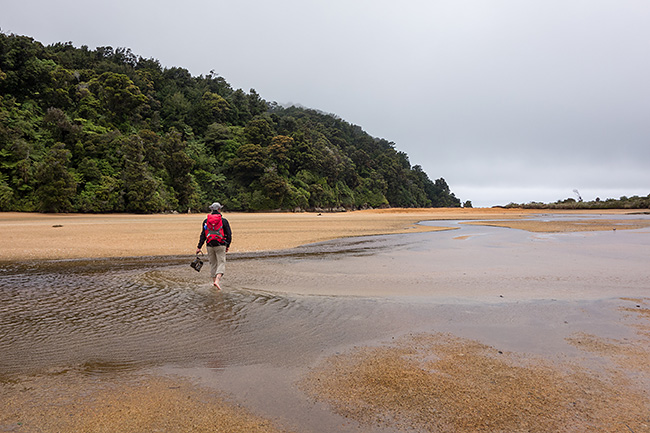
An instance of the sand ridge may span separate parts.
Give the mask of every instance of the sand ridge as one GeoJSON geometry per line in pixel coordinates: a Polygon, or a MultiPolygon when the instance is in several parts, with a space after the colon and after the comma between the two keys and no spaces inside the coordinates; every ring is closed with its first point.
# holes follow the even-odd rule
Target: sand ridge
{"type": "Polygon", "coordinates": [[[625,430],[625,426],[636,432],[650,431],[650,403],[644,391],[633,386],[625,375],[613,370],[606,378],[570,363],[556,363],[504,351],[470,340],[443,334],[419,334],[405,337],[383,346],[358,348],[347,353],[330,357],[304,379],[301,385],[316,401],[326,401],[338,414],[355,419],[363,425],[381,425],[427,432],[567,432],[582,431],[617,432],[625,430]]]}
{"type": "MultiPolygon", "coordinates": [[[[451,335],[418,334],[379,347],[363,347],[323,361],[301,384],[313,398],[331,405],[336,412],[360,421],[359,432],[376,425],[427,431],[621,431],[650,432],[648,393],[635,387],[623,373],[613,372],[604,379],[570,365],[555,365],[451,335]]],[[[178,432],[227,431],[278,432],[282,426],[248,411],[219,393],[179,378],[142,376],[101,378],[92,372],[72,370],[27,377],[0,377],[0,430],[58,432],[159,431],[178,432]]],[[[0,213],[0,261],[106,257],[152,256],[194,254],[203,214],[151,215],[63,215],[0,213]]],[[[389,209],[328,214],[301,213],[225,214],[234,229],[233,252],[279,249],[348,236],[400,233],[441,229],[417,224],[421,220],[457,220],[498,219],[505,226],[534,231],[534,222],[524,220],[540,211],[492,209],[389,209]]],[[[567,342],[639,376],[647,378],[648,340],[648,299],[628,300],[623,312],[641,319],[640,338],[636,342],[607,340],[590,333],[575,335],[567,342]]],[[[591,223],[581,219],[579,224],[564,224],[569,231],[587,226],[592,230],[613,230],[600,219],[591,223]]],[[[585,211],[567,212],[563,215],[585,215],[585,211]]],[[[625,211],[610,211],[611,215],[629,213],[625,211]]]]}
{"type": "Polygon", "coordinates": [[[546,359],[525,354],[503,351],[476,341],[447,334],[433,333],[411,334],[377,346],[356,347],[349,351],[327,357],[300,382],[301,388],[315,400],[326,402],[339,414],[355,419],[363,425],[381,425],[430,432],[452,431],[457,432],[570,432],[593,431],[613,433],[623,431],[650,432],[650,399],[644,386],[650,380],[648,362],[650,351],[648,325],[650,299],[622,299],[633,327],[638,327],[638,338],[621,340],[599,337],[592,334],[578,333],[566,339],[567,343],[597,359],[597,371],[589,364],[546,359]]]}
{"type": "MultiPolygon", "coordinates": [[[[50,214],[3,212],[0,216],[0,238],[2,242],[0,261],[110,257],[193,255],[197,245],[204,214],[166,214],[144,215],[122,214],[50,214]]],[[[448,228],[417,225],[422,220],[449,220],[506,219],[511,222],[541,213],[532,210],[489,208],[434,208],[430,209],[385,209],[330,213],[233,213],[223,212],[233,229],[233,243],[230,252],[245,252],[284,249],[343,237],[443,230],[448,228]]],[[[587,213],[584,211],[565,211],[553,213],[569,215],[587,213]]],[[[606,213],[621,214],[630,212],[614,210],[606,213]]],[[[527,229],[524,222],[518,222],[517,228],[527,229]]],[[[592,213],[600,215],[602,211],[592,213]]]]}
{"type": "Polygon", "coordinates": [[[607,219],[579,219],[581,220],[547,221],[530,220],[502,221],[463,222],[463,224],[479,225],[520,229],[532,232],[543,233],[553,233],[570,232],[595,231],[635,230],[650,227],[650,220],[646,219],[629,219],[623,220],[607,219]]]}
{"type": "Polygon", "coordinates": [[[97,376],[89,372],[68,370],[44,376],[24,377],[4,384],[0,381],[0,431],[39,432],[111,433],[120,432],[145,433],[155,432],[202,433],[281,433],[287,431],[274,426],[272,421],[258,416],[226,399],[216,391],[196,385],[189,380],[148,375],[141,376],[123,375],[118,378],[97,376]]]}

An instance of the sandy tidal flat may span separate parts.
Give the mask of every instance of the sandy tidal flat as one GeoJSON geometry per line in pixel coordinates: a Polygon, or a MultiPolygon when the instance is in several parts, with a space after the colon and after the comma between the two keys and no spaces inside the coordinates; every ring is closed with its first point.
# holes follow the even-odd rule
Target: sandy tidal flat
{"type": "MultiPolygon", "coordinates": [[[[158,256],[193,254],[197,245],[204,214],[136,215],[126,214],[96,215],[80,214],[47,214],[0,212],[0,238],[2,242],[0,261],[110,257],[158,256]]],[[[421,220],[449,220],[508,219],[499,223],[527,230],[535,227],[531,222],[516,221],[536,214],[540,211],[509,209],[453,209],[391,209],[333,213],[224,213],[234,231],[231,252],[243,252],[277,250],[344,237],[446,230],[441,227],[418,225],[421,220]]],[[[563,230],[573,230],[585,228],[568,222],[563,224],[563,230]]],[[[559,214],[566,215],[586,213],[566,211],[559,214]]],[[[623,214],[625,211],[608,211],[612,214],[623,214]]],[[[591,228],[599,230],[612,228],[608,226],[591,228]]]]}
{"type": "MultiPolygon", "coordinates": [[[[232,287],[217,295],[202,287],[201,275],[184,265],[122,270],[110,261],[97,261],[115,269],[106,274],[76,269],[88,261],[58,262],[39,268],[39,260],[121,257],[193,255],[204,215],[53,215],[0,213],[0,262],[33,262],[24,269],[7,265],[0,307],[0,361],[15,366],[42,360],[32,373],[9,373],[0,369],[0,431],[35,432],[277,432],[282,431],[319,432],[546,432],[650,432],[650,332],[650,298],[643,294],[644,273],[619,249],[597,257],[617,263],[619,275],[604,264],[595,277],[609,297],[602,302],[576,290],[575,254],[564,277],[558,273],[561,263],[539,278],[521,265],[519,280],[511,264],[485,263],[486,254],[472,260],[466,248],[484,237],[438,233],[452,239],[434,245],[443,270],[435,281],[430,267],[421,275],[401,268],[405,275],[379,295],[345,297],[352,275],[370,269],[382,280],[381,267],[402,254],[408,265],[417,256],[431,261],[431,252],[408,248],[420,235],[401,238],[403,249],[388,256],[376,253],[347,260],[317,256],[315,261],[292,258],[292,266],[277,266],[282,261],[249,259],[233,260],[232,287]],[[262,282],[267,291],[236,285],[237,272],[279,280],[270,270],[281,268],[306,277],[325,267],[321,280],[327,281],[333,264],[340,274],[321,296],[275,292],[269,280],[262,282]],[[387,300],[392,286],[431,287],[440,294],[440,276],[449,278],[449,289],[456,295],[463,279],[496,301],[451,305],[426,293],[428,302],[387,300]],[[138,367],[137,358],[164,367],[170,358],[187,367],[185,373],[138,367]],[[453,266],[474,266],[483,260],[480,278],[471,281],[453,266]],[[514,281],[511,292],[503,290],[506,276],[514,281]],[[533,286],[540,287],[536,292],[519,290],[521,285],[533,286]],[[641,296],[624,297],[630,289],[641,296]]],[[[420,226],[419,221],[465,220],[540,233],[608,231],[611,238],[622,238],[616,230],[648,228],[649,219],[617,216],[625,211],[595,212],[586,217],[584,211],[554,213],[552,220],[529,219],[539,212],[496,209],[389,209],[335,214],[226,213],[235,234],[231,252],[271,251],[343,237],[450,230],[432,223],[420,226]]],[[[497,232],[490,257],[496,259],[498,249],[510,251],[514,246],[497,232]]],[[[542,234],[528,245],[554,243],[542,234]]],[[[629,234],[637,239],[649,233],[638,230],[629,234]]]]}

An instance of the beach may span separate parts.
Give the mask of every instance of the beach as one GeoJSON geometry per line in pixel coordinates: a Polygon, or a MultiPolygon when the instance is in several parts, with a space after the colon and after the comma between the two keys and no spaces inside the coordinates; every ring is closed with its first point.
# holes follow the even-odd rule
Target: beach
{"type": "MultiPolygon", "coordinates": [[[[17,213],[5,212],[0,214],[0,238],[4,240],[0,254],[0,261],[29,260],[180,255],[194,255],[205,214],[126,215],[122,214],[100,215],[17,213]]],[[[422,220],[452,220],[507,219],[513,225],[518,220],[541,212],[530,210],[490,208],[480,209],[445,208],[441,209],[386,209],[333,213],[223,213],[231,225],[234,235],[231,252],[271,251],[291,248],[301,245],[345,237],[444,230],[440,227],[417,225],[422,220]]],[[[592,227],[585,225],[579,227],[568,220],[562,224],[562,230],[610,230],[615,225],[592,227]]],[[[517,228],[539,230],[540,222],[518,221],[517,228]]],[[[590,212],[596,215],[618,215],[630,213],[622,210],[590,212]]],[[[554,212],[562,215],[585,215],[585,211],[554,212]]],[[[635,225],[626,228],[640,228],[635,225]]]]}
{"type": "Polygon", "coordinates": [[[86,215],[0,214],[1,261],[4,265],[0,345],[6,353],[0,361],[0,431],[165,432],[250,431],[342,432],[455,431],[650,431],[650,313],[646,260],[650,221],[646,215],[621,210],[548,212],[496,209],[390,209],[334,213],[224,213],[234,232],[224,293],[212,292],[203,275],[187,267],[197,245],[203,214],[145,215],[86,215]]]}

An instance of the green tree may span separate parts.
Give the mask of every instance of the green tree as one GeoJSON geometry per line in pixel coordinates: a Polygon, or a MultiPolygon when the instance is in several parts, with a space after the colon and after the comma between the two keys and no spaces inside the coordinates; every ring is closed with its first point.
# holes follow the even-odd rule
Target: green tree
{"type": "Polygon", "coordinates": [[[73,210],[72,203],[76,194],[76,189],[77,185],[73,176],[68,170],[68,165],[71,159],[71,152],[65,148],[65,143],[57,143],[50,149],[41,163],[37,166],[36,173],[36,177],[37,185],[36,194],[38,201],[38,208],[43,212],[69,212],[73,210]]]}
{"type": "Polygon", "coordinates": [[[64,111],[58,108],[52,107],[48,109],[46,114],[43,119],[45,126],[50,132],[53,138],[58,142],[63,142],[69,145],[74,145],[79,138],[82,129],[81,126],[73,124],[69,117],[68,117],[64,111]]]}
{"type": "Polygon", "coordinates": [[[100,178],[95,181],[87,183],[79,195],[77,201],[77,209],[82,212],[91,213],[97,213],[116,212],[125,210],[120,205],[120,192],[121,186],[118,180],[110,176],[100,175],[100,178]]]}
{"type": "Polygon", "coordinates": [[[147,98],[141,93],[139,89],[127,75],[111,72],[105,72],[95,79],[91,80],[90,85],[90,89],[97,97],[106,110],[109,116],[118,126],[129,120],[136,120],[139,112],[147,102],[147,98]]]}
{"type": "Polygon", "coordinates": [[[128,212],[143,213],[157,213],[174,208],[175,203],[170,203],[169,193],[165,189],[161,181],[153,176],[144,159],[144,150],[142,144],[142,140],[136,136],[123,139],[121,152],[124,156],[124,164],[123,177],[125,208],[128,212]]]}
{"type": "Polygon", "coordinates": [[[204,136],[204,141],[208,150],[209,150],[212,155],[218,156],[228,141],[233,139],[234,136],[231,130],[227,125],[215,122],[209,125],[208,126],[204,136]]]}
{"type": "Polygon", "coordinates": [[[291,192],[291,187],[287,180],[283,177],[272,171],[269,171],[260,178],[260,183],[266,197],[270,200],[269,204],[271,208],[282,208],[286,198],[288,197],[291,192]]]}
{"type": "Polygon", "coordinates": [[[196,185],[191,175],[191,169],[194,165],[194,161],[187,153],[187,144],[178,132],[172,131],[165,135],[163,139],[162,146],[166,153],[165,162],[165,166],[169,177],[167,183],[175,193],[175,199],[181,209],[190,209],[196,200],[195,194],[196,190],[196,185]]]}
{"type": "Polygon", "coordinates": [[[258,144],[262,146],[267,146],[271,143],[272,139],[275,135],[273,127],[270,120],[264,117],[257,117],[248,123],[245,128],[246,137],[249,143],[258,144]]]}
{"type": "Polygon", "coordinates": [[[229,117],[230,105],[226,99],[216,93],[209,92],[205,92],[202,97],[199,103],[195,104],[193,108],[191,109],[188,123],[193,127],[195,131],[202,134],[210,124],[226,121],[229,117]]]}
{"type": "MultiPolygon", "coordinates": [[[[216,190],[232,210],[286,209],[345,206],[349,208],[388,206],[461,206],[442,178],[433,183],[419,166],[411,167],[407,154],[397,150],[394,142],[370,136],[361,128],[334,115],[298,107],[283,108],[263,100],[256,91],[233,90],[225,80],[214,73],[194,78],[185,68],[165,68],[156,59],[144,59],[127,48],[99,47],[91,51],[86,45],[76,49],[71,43],[58,43],[46,47],[28,37],[0,34],[0,210],[67,209],[89,212],[127,211],[152,212],[198,208],[213,198],[216,190]],[[47,159],[58,158],[60,177],[49,179],[47,159]],[[48,191],[50,179],[63,182],[59,192],[51,197],[48,191]],[[77,183],[72,198],[70,185],[77,183]]],[[[602,201],[598,206],[644,206],[645,198],[602,201]]]]}
{"type": "Polygon", "coordinates": [[[266,156],[263,148],[258,144],[244,144],[237,150],[237,156],[230,161],[230,171],[243,182],[251,182],[259,178],[264,173],[266,165],[266,156]]]}
{"type": "Polygon", "coordinates": [[[268,154],[269,160],[277,172],[285,176],[289,174],[290,152],[294,144],[293,138],[279,135],[273,138],[269,147],[268,148],[268,154]]]}
{"type": "Polygon", "coordinates": [[[6,183],[6,176],[0,173],[0,211],[6,211],[11,209],[11,204],[13,197],[13,191],[11,187],[6,183]]]}

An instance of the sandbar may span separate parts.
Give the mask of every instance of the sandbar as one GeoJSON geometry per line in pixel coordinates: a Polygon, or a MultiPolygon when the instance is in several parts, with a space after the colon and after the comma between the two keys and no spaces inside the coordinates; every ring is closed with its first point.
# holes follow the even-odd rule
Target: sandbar
{"type": "MultiPolygon", "coordinates": [[[[2,242],[0,261],[31,260],[187,255],[194,254],[205,214],[165,214],[145,215],[123,214],[51,214],[4,212],[0,214],[0,238],[2,242]]],[[[261,213],[224,213],[233,230],[232,252],[272,251],[344,237],[443,230],[449,228],[418,225],[421,220],[505,220],[514,227],[529,230],[532,223],[521,219],[541,213],[534,210],[490,208],[435,208],[431,209],[389,209],[367,210],[333,213],[283,213],[279,212],[261,213]]],[[[631,213],[623,210],[593,211],[593,215],[631,213]]],[[[584,211],[560,211],[553,214],[578,215],[590,214],[584,211]]],[[[565,225],[568,230],[584,229],[584,225],[565,225]]],[[[593,230],[612,229],[593,226],[593,230]]]]}
{"type": "MultiPolygon", "coordinates": [[[[560,364],[494,348],[474,340],[443,334],[416,334],[378,346],[359,347],[323,359],[300,384],[304,392],[342,417],[356,420],[365,430],[403,428],[418,431],[575,431],[594,429],[601,431],[650,431],[647,392],[637,384],[648,382],[650,298],[626,299],[621,316],[630,315],[638,328],[637,339],[608,339],[589,333],[572,336],[568,342],[587,357],[597,356],[605,367],[598,375],[580,365],[560,364]]],[[[0,378],[0,431],[124,431],[144,432],[156,429],[169,432],[236,431],[278,432],[284,425],[242,408],[238,402],[184,378],[131,375],[116,381],[72,369],[37,376],[0,378]]],[[[559,221],[531,220],[540,210],[498,209],[388,209],[333,213],[224,213],[231,223],[234,238],[231,252],[273,251],[344,237],[443,230],[450,228],[420,225],[420,221],[462,220],[537,232],[638,229],[650,226],[645,219],[608,220],[601,215],[626,215],[634,212],[624,210],[551,212],[568,216],[559,221]]],[[[116,215],[0,213],[0,262],[93,258],[194,255],[204,214],[116,215]]]]}

